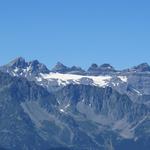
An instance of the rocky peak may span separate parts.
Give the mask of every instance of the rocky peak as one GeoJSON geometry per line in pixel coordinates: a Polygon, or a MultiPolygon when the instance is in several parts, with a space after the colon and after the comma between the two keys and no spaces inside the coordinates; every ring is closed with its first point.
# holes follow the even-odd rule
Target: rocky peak
{"type": "Polygon", "coordinates": [[[115,69],[109,64],[103,64],[99,66],[97,64],[93,64],[89,67],[88,72],[89,74],[94,75],[107,74],[114,72],[115,72],[115,69]]]}
{"type": "Polygon", "coordinates": [[[15,68],[17,67],[20,68],[24,68],[28,65],[27,64],[24,58],[20,57],[17,58],[13,60],[8,64],[5,66],[15,68]]]}
{"type": "Polygon", "coordinates": [[[90,66],[89,70],[98,69],[98,65],[94,63],[90,66]]]}
{"type": "Polygon", "coordinates": [[[30,62],[29,61],[28,66],[29,66],[31,70],[30,69],[31,72],[42,73],[49,73],[49,71],[47,67],[43,64],[41,63],[37,60],[34,60],[30,62]]]}
{"type": "Polygon", "coordinates": [[[103,69],[114,70],[114,67],[109,64],[102,64],[99,68],[103,69]]]}
{"type": "Polygon", "coordinates": [[[30,62],[29,63],[33,66],[38,66],[42,64],[37,60],[34,60],[30,62]]]}
{"type": "Polygon", "coordinates": [[[41,63],[37,60],[32,61],[30,62],[26,62],[24,58],[20,57],[19,57],[15,59],[6,65],[5,65],[1,67],[0,66],[0,70],[3,70],[1,71],[6,72],[12,75],[18,76],[19,75],[23,76],[27,76],[27,74],[31,74],[29,75],[35,74],[33,75],[40,73],[48,73],[50,72],[45,65],[41,63]]]}
{"type": "Polygon", "coordinates": [[[68,67],[63,64],[59,62],[54,66],[54,69],[53,67],[52,72],[64,73],[77,74],[85,74],[85,71],[81,68],[76,66],[68,67]]]}
{"type": "Polygon", "coordinates": [[[139,72],[145,72],[150,71],[150,67],[148,63],[143,63],[139,65],[134,67],[133,66],[133,70],[135,70],[139,72]]]}
{"type": "Polygon", "coordinates": [[[64,73],[68,71],[70,69],[68,67],[59,62],[57,62],[57,63],[52,70],[54,72],[64,73]]]}

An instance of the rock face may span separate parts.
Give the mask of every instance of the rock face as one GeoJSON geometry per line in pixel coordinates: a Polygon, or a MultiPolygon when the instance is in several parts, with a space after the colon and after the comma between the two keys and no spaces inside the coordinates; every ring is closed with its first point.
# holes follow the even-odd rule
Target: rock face
{"type": "Polygon", "coordinates": [[[8,149],[39,149],[39,150],[45,147],[45,142],[37,133],[35,126],[32,121],[29,115],[27,115],[26,110],[25,112],[21,104],[28,103],[37,103],[42,107],[48,107],[48,110],[52,113],[54,108],[55,107],[51,106],[56,104],[56,102],[52,95],[50,94],[44,89],[38,86],[34,83],[28,81],[24,79],[25,80],[10,77],[8,74],[5,74],[0,72],[0,121],[1,119],[0,128],[0,145],[5,148],[8,149]]]}
{"type": "Polygon", "coordinates": [[[17,59],[6,65],[0,68],[0,121],[0,147],[7,150],[42,150],[40,149],[49,150],[55,149],[76,150],[124,150],[131,149],[142,150],[149,150],[150,144],[150,103],[149,99],[150,95],[150,79],[148,65],[144,64],[123,71],[116,71],[113,67],[108,64],[105,64],[100,66],[93,64],[87,72],[77,74],[76,71],[81,71],[81,68],[74,67],[70,68],[60,64],[53,71],[49,71],[46,66],[37,61],[27,62],[22,58],[17,58],[17,59]]]}

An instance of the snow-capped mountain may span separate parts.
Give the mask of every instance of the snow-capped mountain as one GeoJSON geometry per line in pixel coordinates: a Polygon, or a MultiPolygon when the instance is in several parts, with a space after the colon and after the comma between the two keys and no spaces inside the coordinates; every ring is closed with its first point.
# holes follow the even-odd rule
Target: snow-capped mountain
{"type": "Polygon", "coordinates": [[[0,68],[1,71],[6,72],[13,76],[22,77],[26,78],[30,81],[35,81],[37,84],[42,86],[46,88],[50,91],[55,91],[67,85],[72,84],[79,84],[96,86],[100,87],[104,87],[109,86],[123,94],[127,94],[133,101],[136,101],[140,103],[142,102],[148,105],[149,105],[149,101],[148,103],[147,100],[150,94],[150,66],[146,63],[141,64],[130,69],[127,69],[120,71],[115,70],[112,66],[108,64],[104,64],[99,66],[96,64],[92,64],[86,72],[82,68],[73,66],[74,67],[68,67],[59,62],[57,63],[55,67],[50,70],[43,64],[39,62],[36,60],[30,62],[26,62],[23,58],[20,57],[1,67],[0,68]],[[143,99],[145,100],[140,100],[143,99]]]}
{"type": "Polygon", "coordinates": [[[20,57],[18,58],[17,58],[6,65],[2,67],[1,68],[2,71],[5,72],[6,72],[14,76],[18,76],[27,77],[34,75],[35,76],[39,74],[40,73],[49,73],[49,71],[45,65],[41,63],[38,62],[38,60],[30,61],[31,62],[26,62],[24,58],[20,57]]]}
{"type": "Polygon", "coordinates": [[[116,70],[109,64],[98,65],[94,64],[86,71],[79,67],[68,67],[60,63],[59,63],[51,70],[37,60],[29,62],[20,57],[1,67],[0,68],[0,120],[4,120],[0,125],[0,147],[7,149],[23,150],[60,149],[83,150],[125,150],[129,149],[144,150],[149,150],[150,136],[150,74],[149,65],[145,63],[131,68],[120,71],[116,70]]]}
{"type": "Polygon", "coordinates": [[[92,64],[87,71],[83,70],[82,68],[73,66],[74,67],[68,67],[59,62],[57,63],[55,67],[50,70],[45,65],[41,63],[37,60],[26,62],[24,58],[19,57],[9,63],[8,64],[1,67],[0,66],[0,71],[8,73],[12,76],[27,78],[30,81],[35,81],[38,85],[42,86],[51,92],[52,91],[56,91],[67,85],[72,84],[79,84],[95,86],[100,87],[107,87],[107,86],[111,87],[119,92],[123,94],[127,94],[130,98],[132,101],[145,104],[149,106],[150,105],[149,101],[150,93],[150,67],[147,63],[143,63],[137,66],[127,69],[120,71],[122,70],[115,70],[112,66],[108,64],[104,64],[99,66],[96,64],[92,64]]]}

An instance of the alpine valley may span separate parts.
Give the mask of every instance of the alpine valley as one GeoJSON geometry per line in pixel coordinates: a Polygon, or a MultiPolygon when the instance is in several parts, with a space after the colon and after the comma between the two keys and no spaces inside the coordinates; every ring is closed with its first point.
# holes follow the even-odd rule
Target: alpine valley
{"type": "Polygon", "coordinates": [[[27,63],[24,58],[19,57],[7,64],[0,67],[0,150],[150,150],[150,66],[146,63],[124,70],[117,70],[109,64],[105,64],[101,65],[93,64],[86,71],[79,67],[68,67],[59,62],[58,62],[54,68],[50,70],[43,64],[36,60],[27,63]]]}

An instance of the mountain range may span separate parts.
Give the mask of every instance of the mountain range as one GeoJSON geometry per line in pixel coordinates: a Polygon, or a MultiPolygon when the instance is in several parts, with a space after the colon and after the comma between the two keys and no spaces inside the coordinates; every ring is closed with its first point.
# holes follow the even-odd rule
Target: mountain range
{"type": "Polygon", "coordinates": [[[117,70],[109,64],[98,65],[93,63],[87,70],[75,66],[71,67],[68,67],[59,62],[58,62],[54,68],[49,69],[37,60],[26,62],[24,58],[20,57],[7,64],[0,67],[0,149],[11,150],[94,150],[150,150],[150,67],[146,62],[134,67],[122,70],[117,70]]]}

